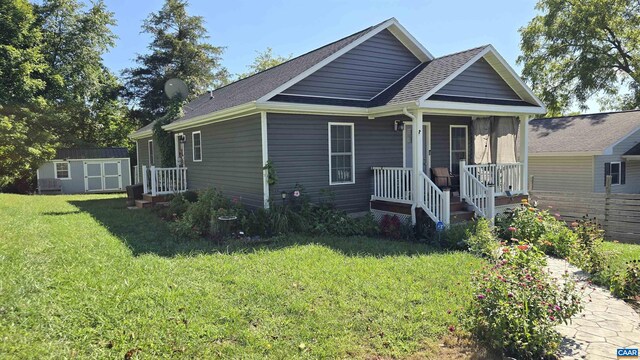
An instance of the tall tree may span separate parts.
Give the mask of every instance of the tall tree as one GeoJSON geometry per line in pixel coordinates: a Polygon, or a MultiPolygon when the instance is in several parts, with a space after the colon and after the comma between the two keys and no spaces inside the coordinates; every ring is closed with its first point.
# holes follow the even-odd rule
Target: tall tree
{"type": "Polygon", "coordinates": [[[278,55],[274,55],[272,48],[269,47],[263,52],[256,51],[257,55],[252,64],[247,67],[249,72],[238,74],[237,78],[240,79],[250,76],[278,65],[291,59],[292,55],[286,57],[278,55]]]}
{"type": "Polygon", "coordinates": [[[127,143],[126,134],[136,126],[127,119],[125,103],[118,97],[122,86],[117,77],[103,65],[102,57],[104,53],[114,46],[116,37],[110,29],[116,24],[113,12],[108,11],[102,0],[95,2],[87,9],[77,0],[45,0],[36,8],[44,39],[43,50],[45,54],[45,60],[49,66],[51,77],[55,80],[48,83],[45,94],[53,106],[53,111],[47,116],[56,119],[61,146],[106,146],[123,145],[127,143]]]}
{"type": "Polygon", "coordinates": [[[541,13],[536,16],[524,27],[520,29],[522,54],[517,61],[523,64],[523,75],[548,107],[550,114],[559,114],[576,104],[585,109],[585,102],[594,96],[600,96],[604,107],[616,109],[628,109],[640,107],[640,2],[636,0],[539,0],[535,8],[541,13]]]}
{"type": "Polygon", "coordinates": [[[41,162],[53,156],[56,139],[52,132],[52,126],[42,114],[47,108],[47,101],[42,95],[46,86],[46,75],[49,69],[43,55],[41,44],[42,35],[37,25],[32,5],[26,0],[8,0],[0,2],[0,187],[3,187],[19,179],[28,177],[41,162]]]}
{"type": "Polygon", "coordinates": [[[166,0],[161,10],[152,14],[143,22],[142,31],[152,36],[152,41],[148,47],[150,53],[138,55],[136,61],[139,67],[127,69],[123,72],[126,82],[127,94],[141,123],[146,124],[166,114],[169,108],[170,101],[163,92],[165,82],[172,78],[179,78],[188,85],[190,92],[188,101],[209,90],[224,84],[228,81],[228,72],[220,64],[221,58],[224,48],[211,45],[206,41],[209,37],[204,26],[204,19],[200,16],[192,16],[187,13],[187,0],[166,0]]]}

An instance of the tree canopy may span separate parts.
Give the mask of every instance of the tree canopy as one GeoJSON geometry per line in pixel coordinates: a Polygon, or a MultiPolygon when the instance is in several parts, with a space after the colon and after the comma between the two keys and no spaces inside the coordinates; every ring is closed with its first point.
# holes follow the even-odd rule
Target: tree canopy
{"type": "Polygon", "coordinates": [[[291,59],[292,55],[286,57],[273,54],[273,49],[269,47],[263,52],[256,51],[257,55],[252,64],[247,66],[249,72],[238,74],[237,78],[240,79],[253,75],[257,73],[278,65],[291,59]]]}
{"type": "Polygon", "coordinates": [[[187,11],[188,2],[184,0],[166,0],[161,10],[149,15],[141,29],[152,36],[152,42],[148,45],[149,52],[135,57],[138,67],[126,69],[123,73],[126,83],[127,95],[140,121],[144,125],[168,113],[170,101],[163,92],[165,82],[172,78],[179,78],[186,83],[190,91],[188,101],[207,91],[228,83],[229,73],[220,63],[224,48],[211,45],[206,41],[209,37],[204,26],[204,19],[200,16],[190,16],[187,11]]]}
{"type": "Polygon", "coordinates": [[[522,54],[517,61],[523,64],[523,76],[532,86],[535,92],[547,106],[550,114],[557,115],[576,105],[584,109],[587,101],[594,96],[599,97],[602,107],[612,109],[631,109],[640,107],[640,2],[636,0],[539,0],[535,8],[540,12],[526,26],[520,29],[522,54]]]}

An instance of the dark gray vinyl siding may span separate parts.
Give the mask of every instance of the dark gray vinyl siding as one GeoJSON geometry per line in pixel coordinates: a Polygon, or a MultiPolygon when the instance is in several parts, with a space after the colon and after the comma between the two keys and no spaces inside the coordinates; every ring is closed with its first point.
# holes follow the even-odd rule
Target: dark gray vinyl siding
{"type": "Polygon", "coordinates": [[[377,34],[286,90],[282,93],[290,94],[345,98],[369,100],[421,63],[397,38],[386,29],[377,34]]]}
{"type": "Polygon", "coordinates": [[[213,187],[223,192],[226,196],[238,198],[243,204],[253,207],[263,207],[263,188],[261,134],[260,114],[242,118],[230,120],[180,131],[186,136],[185,157],[188,175],[188,187],[195,190],[213,187]],[[193,162],[192,147],[192,135],[193,131],[201,131],[202,151],[202,162],[193,162]]]}
{"type": "Polygon", "coordinates": [[[468,136],[469,144],[468,146],[467,161],[472,158],[471,150],[472,148],[471,143],[472,139],[471,128],[471,117],[434,116],[423,116],[423,122],[429,122],[431,127],[431,167],[445,167],[449,168],[450,160],[450,125],[464,125],[468,126],[468,136]]]}
{"type": "Polygon", "coordinates": [[[273,161],[278,177],[278,184],[271,188],[271,195],[279,198],[281,191],[292,192],[297,183],[302,185],[313,202],[322,199],[322,189],[329,190],[335,195],[335,202],[338,207],[349,212],[368,211],[373,184],[371,167],[380,166],[402,166],[402,132],[394,132],[393,127],[394,120],[408,120],[403,116],[370,119],[359,117],[347,117],[269,113],[267,122],[268,134],[268,149],[269,159],[273,161]],[[354,123],[355,145],[355,184],[329,185],[328,122],[354,123]]]}
{"type": "Polygon", "coordinates": [[[491,66],[487,61],[482,58],[461,73],[445,86],[436,92],[436,95],[447,95],[499,99],[520,100],[520,98],[501,77],[491,66]]]}

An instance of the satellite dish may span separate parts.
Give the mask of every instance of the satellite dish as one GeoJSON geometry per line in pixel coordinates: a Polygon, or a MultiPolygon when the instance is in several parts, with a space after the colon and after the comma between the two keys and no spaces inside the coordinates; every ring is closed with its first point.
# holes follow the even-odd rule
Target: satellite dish
{"type": "Polygon", "coordinates": [[[173,78],[165,82],[164,89],[166,95],[171,99],[178,96],[183,100],[187,98],[188,94],[188,88],[186,84],[181,80],[177,78],[173,78]]]}

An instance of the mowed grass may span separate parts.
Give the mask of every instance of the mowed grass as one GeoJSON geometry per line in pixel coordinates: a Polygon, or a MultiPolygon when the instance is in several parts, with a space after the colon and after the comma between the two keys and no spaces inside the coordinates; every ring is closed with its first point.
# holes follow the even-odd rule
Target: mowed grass
{"type": "Polygon", "coordinates": [[[635,244],[612,242],[605,242],[603,247],[606,252],[605,262],[607,267],[605,271],[596,278],[597,282],[609,285],[610,279],[615,274],[626,270],[628,262],[635,260],[640,262],[640,244],[635,244]]]}
{"type": "Polygon", "coordinates": [[[276,239],[268,244],[257,246],[236,243],[219,246],[206,242],[180,242],[171,237],[165,224],[148,210],[126,210],[123,197],[110,195],[74,196],[24,196],[0,194],[0,358],[123,358],[128,353],[136,358],[314,358],[434,356],[435,345],[472,297],[470,273],[483,265],[482,261],[465,253],[436,253],[419,244],[364,238],[317,238],[298,236],[276,239]]]}

